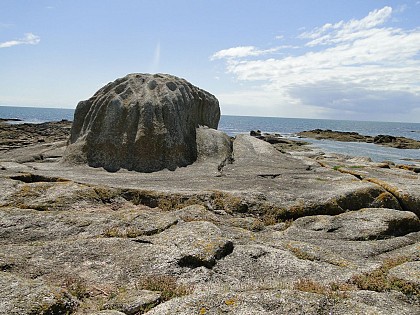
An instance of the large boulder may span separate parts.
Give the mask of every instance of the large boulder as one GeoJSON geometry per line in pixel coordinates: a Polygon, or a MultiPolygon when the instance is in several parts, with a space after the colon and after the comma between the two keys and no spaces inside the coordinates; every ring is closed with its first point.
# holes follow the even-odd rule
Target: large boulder
{"type": "Polygon", "coordinates": [[[87,164],[94,167],[102,167],[110,171],[116,171],[121,168],[144,172],[152,172],[166,168],[173,170],[178,167],[188,165],[197,160],[196,127],[205,126],[216,129],[220,118],[220,109],[216,97],[180,78],[165,74],[130,74],[108,84],[95,93],[90,99],[80,102],[76,109],[68,147],[64,157],[65,162],[73,164],[87,164]]]}

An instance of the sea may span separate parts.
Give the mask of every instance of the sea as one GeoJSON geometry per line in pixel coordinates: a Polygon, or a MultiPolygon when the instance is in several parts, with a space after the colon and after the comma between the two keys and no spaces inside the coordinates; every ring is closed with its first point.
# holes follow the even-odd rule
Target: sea
{"type": "MultiPolygon", "coordinates": [[[[258,130],[269,133],[277,133],[293,139],[297,138],[296,134],[301,131],[316,129],[330,129],[336,131],[342,131],[357,132],[363,135],[369,135],[373,136],[381,134],[385,135],[402,136],[420,141],[420,123],[387,122],[342,120],[312,119],[269,117],[235,116],[222,115],[220,121],[218,129],[232,136],[239,134],[248,134],[252,130],[258,130]]],[[[357,156],[370,157],[374,162],[391,161],[401,164],[413,164],[413,162],[420,159],[420,150],[388,148],[369,143],[343,142],[325,140],[303,139],[311,143],[312,147],[326,153],[338,153],[351,156],[357,156]]],[[[9,119],[20,119],[21,121],[11,123],[40,123],[50,121],[73,120],[74,109],[0,106],[0,118],[9,119]]]]}

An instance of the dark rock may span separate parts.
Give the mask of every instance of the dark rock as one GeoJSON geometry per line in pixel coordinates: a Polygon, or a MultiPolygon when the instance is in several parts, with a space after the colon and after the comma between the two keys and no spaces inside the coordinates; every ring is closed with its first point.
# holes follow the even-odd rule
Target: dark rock
{"type": "Polygon", "coordinates": [[[329,139],[338,141],[351,142],[366,142],[366,140],[370,137],[361,135],[355,132],[350,132],[334,131],[327,129],[328,130],[314,129],[316,130],[304,131],[297,134],[300,136],[306,138],[325,139],[329,139]]]}
{"type": "Polygon", "coordinates": [[[309,144],[308,142],[298,140],[294,140],[287,138],[283,137],[279,134],[274,134],[266,133],[262,134],[260,130],[255,131],[251,131],[249,135],[255,137],[258,139],[262,140],[271,144],[278,150],[283,153],[293,151],[295,151],[310,150],[303,147],[309,144]]]}
{"type": "MultiPolygon", "coordinates": [[[[63,121],[59,122],[50,122],[39,124],[15,124],[11,125],[7,124],[0,124],[0,152],[15,149],[22,149],[30,146],[31,148],[38,144],[37,148],[42,147],[45,151],[53,143],[64,141],[68,139],[71,126],[71,122],[67,121],[63,121]]],[[[33,154],[33,150],[28,150],[33,154]]]]}
{"type": "Polygon", "coordinates": [[[0,118],[0,122],[18,122],[22,121],[21,119],[13,118],[0,118]]]}
{"type": "Polygon", "coordinates": [[[336,141],[351,142],[362,142],[373,143],[386,146],[403,149],[420,149],[420,141],[404,137],[397,137],[389,135],[380,135],[373,137],[359,134],[355,132],[347,132],[327,130],[315,129],[316,130],[305,131],[298,133],[298,135],[305,138],[324,139],[328,139],[336,141]]]}
{"type": "Polygon", "coordinates": [[[217,99],[209,93],[194,86],[185,80],[166,74],[130,74],[105,86],[97,92],[88,100],[80,102],[76,109],[68,147],[65,156],[65,162],[72,164],[86,163],[94,167],[102,167],[110,171],[116,171],[122,168],[144,172],[152,172],[167,168],[171,170],[194,163],[197,159],[196,128],[200,126],[206,126],[217,129],[220,116],[220,111],[217,99]]]}
{"type": "Polygon", "coordinates": [[[396,137],[388,135],[377,135],[379,136],[375,136],[373,142],[376,143],[380,144],[381,143],[391,143],[396,141],[397,139],[396,137]]]}
{"type": "Polygon", "coordinates": [[[251,132],[250,130],[250,135],[256,137],[262,136],[261,135],[261,131],[259,130],[256,131],[252,130],[251,132]]]}

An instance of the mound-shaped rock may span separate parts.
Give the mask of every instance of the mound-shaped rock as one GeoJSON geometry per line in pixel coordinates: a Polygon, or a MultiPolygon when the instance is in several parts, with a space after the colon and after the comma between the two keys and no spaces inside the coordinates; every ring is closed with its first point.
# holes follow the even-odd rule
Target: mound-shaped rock
{"type": "Polygon", "coordinates": [[[122,168],[144,172],[152,172],[166,168],[173,170],[178,167],[188,165],[197,160],[196,127],[205,126],[216,129],[220,118],[220,111],[218,100],[211,94],[191,84],[185,80],[171,75],[163,74],[130,74],[108,84],[96,92],[94,96],[87,100],[79,103],[76,109],[68,147],[64,157],[64,161],[71,164],[88,164],[94,167],[102,167],[110,171],[116,171],[122,168]]]}

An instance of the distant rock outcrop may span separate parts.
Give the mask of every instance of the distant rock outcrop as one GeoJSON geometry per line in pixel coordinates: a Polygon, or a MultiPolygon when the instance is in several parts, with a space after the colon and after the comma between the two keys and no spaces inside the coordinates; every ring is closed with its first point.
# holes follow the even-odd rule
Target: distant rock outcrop
{"type": "Polygon", "coordinates": [[[97,92],[88,100],[80,102],[76,109],[68,147],[63,161],[72,164],[86,163],[94,167],[102,167],[109,171],[116,171],[122,168],[143,172],[152,172],[167,168],[173,170],[178,167],[188,165],[197,160],[196,127],[205,126],[216,129],[220,118],[220,109],[216,97],[180,78],[165,74],[130,74],[106,85],[97,92]]]}
{"type": "Polygon", "coordinates": [[[305,138],[311,138],[319,140],[326,139],[335,141],[350,142],[359,142],[374,143],[379,145],[401,149],[420,149],[420,141],[404,137],[397,137],[389,135],[378,135],[374,137],[366,135],[361,135],[356,132],[349,132],[335,131],[329,130],[313,129],[315,130],[303,131],[298,133],[299,136],[305,138]]]}

